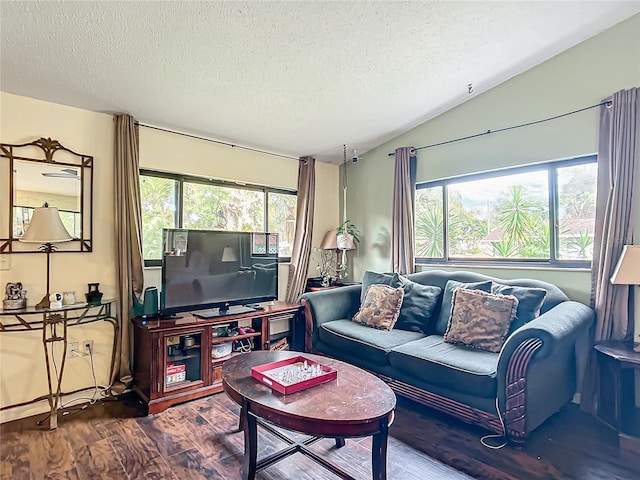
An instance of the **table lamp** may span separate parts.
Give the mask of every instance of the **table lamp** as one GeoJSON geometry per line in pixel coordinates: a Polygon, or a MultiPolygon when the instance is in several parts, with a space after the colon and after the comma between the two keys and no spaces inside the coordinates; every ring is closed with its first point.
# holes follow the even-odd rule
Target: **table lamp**
{"type": "Polygon", "coordinates": [[[222,258],[221,261],[225,263],[230,262],[237,262],[238,258],[233,247],[229,246],[225,246],[223,250],[222,258]]]}
{"type": "Polygon", "coordinates": [[[228,264],[232,262],[237,262],[238,258],[235,251],[233,247],[226,245],[223,250],[221,262],[226,263],[226,273],[230,273],[231,269],[228,264]]]}
{"type": "MultiPolygon", "coordinates": [[[[640,285],[640,245],[625,245],[619,260],[610,281],[612,284],[629,285],[640,285]]],[[[634,342],[633,350],[640,353],[640,342],[634,342]]],[[[635,324],[637,329],[638,322],[636,320],[635,324]]],[[[636,336],[640,332],[635,332],[636,336]]]]}
{"type": "Polygon", "coordinates": [[[338,233],[337,228],[326,232],[320,245],[320,249],[325,250],[333,250],[336,254],[336,282],[342,278],[342,272],[346,267],[346,251],[355,249],[355,244],[351,238],[343,235],[343,238],[339,245],[338,238],[338,233]],[[340,255],[341,251],[343,256],[340,262],[340,255]]]}
{"type": "Polygon", "coordinates": [[[48,203],[44,203],[43,207],[35,208],[29,225],[25,232],[18,240],[22,242],[33,243],[42,243],[39,249],[47,254],[47,276],[46,293],[40,302],[36,305],[36,309],[50,308],[50,254],[58,248],[53,243],[67,242],[73,239],[64,226],[62,222],[57,207],[49,207],[48,203]]]}

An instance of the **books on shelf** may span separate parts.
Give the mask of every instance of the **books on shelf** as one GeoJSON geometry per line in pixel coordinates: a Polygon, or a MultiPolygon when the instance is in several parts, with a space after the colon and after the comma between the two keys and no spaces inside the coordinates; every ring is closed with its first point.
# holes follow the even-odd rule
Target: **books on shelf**
{"type": "Polygon", "coordinates": [[[289,350],[289,346],[288,342],[287,337],[284,337],[277,342],[271,345],[270,350],[271,351],[285,350],[289,350]]]}

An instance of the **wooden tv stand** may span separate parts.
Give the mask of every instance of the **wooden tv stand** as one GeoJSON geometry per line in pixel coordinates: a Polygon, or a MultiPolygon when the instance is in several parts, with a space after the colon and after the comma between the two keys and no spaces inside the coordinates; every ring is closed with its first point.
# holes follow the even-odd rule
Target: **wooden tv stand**
{"type": "Polygon", "coordinates": [[[156,318],[148,319],[136,318],[132,320],[134,327],[134,380],[133,389],[147,405],[149,414],[159,413],[173,405],[223,391],[221,373],[222,366],[226,360],[241,353],[235,351],[221,358],[214,358],[214,349],[227,347],[235,341],[246,339],[251,342],[253,350],[270,350],[270,323],[276,320],[289,320],[290,329],[288,339],[291,349],[303,349],[303,329],[295,327],[302,319],[302,310],[300,305],[276,301],[260,304],[264,309],[250,312],[206,318],[199,318],[187,312],[179,314],[181,318],[161,319],[156,318]],[[255,332],[237,336],[219,336],[227,324],[251,327],[255,332]]]}

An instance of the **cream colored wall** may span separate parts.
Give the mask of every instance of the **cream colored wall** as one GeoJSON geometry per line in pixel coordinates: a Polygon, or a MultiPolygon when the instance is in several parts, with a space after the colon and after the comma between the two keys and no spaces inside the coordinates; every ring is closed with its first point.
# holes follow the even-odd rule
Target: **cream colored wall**
{"type": "MultiPolygon", "coordinates": [[[[94,225],[92,253],[60,253],[51,255],[51,291],[75,290],[78,297],[82,298],[89,282],[99,282],[105,298],[115,298],[115,285],[113,195],[113,129],[111,116],[0,92],[0,140],[5,143],[27,143],[43,136],[59,140],[63,145],[77,152],[93,155],[96,181],[94,187],[94,225]]],[[[44,357],[40,331],[34,332],[0,333],[0,407],[27,401],[47,393],[44,357]]],[[[11,265],[9,270],[0,270],[0,284],[2,288],[8,281],[21,281],[28,293],[28,303],[32,305],[38,302],[46,291],[46,257],[38,253],[3,255],[11,265]]],[[[91,325],[69,329],[69,341],[94,340],[96,381],[102,385],[108,384],[111,349],[113,344],[113,329],[106,323],[101,322],[91,325]]],[[[62,390],[69,391],[93,386],[89,358],[85,356],[67,360],[62,390]]],[[[4,421],[30,415],[47,410],[46,401],[33,405],[0,412],[0,420],[4,421]]],[[[2,222],[8,222],[3,209],[2,222]]]]}
{"type": "MultiPolygon", "coordinates": [[[[94,218],[93,253],[53,254],[51,258],[51,290],[74,290],[81,299],[89,282],[99,282],[105,298],[113,298],[115,294],[115,258],[113,172],[113,122],[111,116],[0,92],[0,139],[4,144],[29,142],[42,136],[53,138],[75,151],[94,156],[94,218]]],[[[276,187],[297,189],[298,161],[224,147],[207,142],[140,128],[140,161],[143,168],[199,175],[276,187]]],[[[0,334],[0,407],[25,402],[47,393],[44,356],[40,332],[26,333],[5,333],[0,334]]],[[[8,266],[9,270],[0,270],[0,286],[10,281],[21,281],[27,290],[29,305],[36,304],[44,293],[46,285],[46,264],[44,254],[3,255],[2,269],[8,266]]],[[[314,245],[318,245],[325,231],[338,224],[338,168],[333,165],[316,163],[316,206],[314,218],[314,245]]],[[[96,377],[99,384],[107,385],[113,336],[112,327],[101,323],[69,329],[69,341],[94,340],[96,377]]],[[[62,391],[71,391],[92,386],[89,357],[67,359],[62,391]]],[[[46,401],[1,411],[0,422],[48,411],[46,401]]],[[[145,272],[147,285],[160,285],[158,269],[145,272]]],[[[280,297],[284,295],[289,266],[283,265],[280,270],[280,297]]],[[[3,171],[0,185],[6,186],[8,171],[3,171]]],[[[9,222],[5,215],[0,221],[9,222]]]]}
{"type": "MultiPolygon", "coordinates": [[[[387,271],[390,267],[390,244],[393,166],[393,158],[387,154],[402,146],[421,146],[541,119],[595,104],[618,90],[640,85],[640,14],[595,37],[421,125],[367,153],[359,163],[349,165],[348,215],[363,231],[362,244],[355,258],[356,277],[361,277],[365,270],[387,271]]],[[[417,159],[417,180],[424,181],[544,161],[595,153],[597,149],[599,112],[594,109],[547,123],[419,151],[417,159]]],[[[558,285],[573,299],[589,303],[590,275],[587,271],[564,272],[550,269],[529,269],[525,270],[473,268],[464,265],[463,269],[480,271],[502,278],[528,277],[542,279],[558,285]]]]}
{"type": "Polygon", "coordinates": [[[79,198],[74,196],[56,194],[25,190],[16,190],[14,200],[16,205],[38,207],[43,205],[47,201],[61,210],[66,210],[72,212],[78,212],[80,208],[79,203],[79,198]]]}

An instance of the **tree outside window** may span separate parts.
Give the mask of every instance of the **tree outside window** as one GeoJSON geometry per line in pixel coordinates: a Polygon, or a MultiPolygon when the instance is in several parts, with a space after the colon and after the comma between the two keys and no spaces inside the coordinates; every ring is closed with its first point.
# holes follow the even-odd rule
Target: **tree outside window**
{"type": "Polygon", "coordinates": [[[512,169],[512,173],[482,174],[428,184],[418,185],[416,193],[416,257],[445,261],[532,261],[552,263],[559,262],[574,262],[578,267],[592,259],[597,170],[594,156],[585,158],[546,164],[541,166],[512,169]],[[553,192],[553,201],[550,205],[550,192],[553,192]]]}
{"type": "Polygon", "coordinates": [[[279,241],[279,257],[285,258],[291,255],[296,219],[296,205],[297,197],[295,192],[286,191],[257,186],[238,187],[228,186],[223,182],[171,174],[143,171],[140,176],[143,223],[143,253],[146,265],[159,265],[162,257],[162,228],[179,228],[212,230],[249,231],[278,233],[279,241]]]}
{"type": "Polygon", "coordinates": [[[142,175],[140,178],[141,200],[143,223],[143,258],[148,259],[162,259],[162,228],[175,228],[176,198],[177,181],[169,178],[158,177],[142,175]]]}

